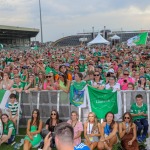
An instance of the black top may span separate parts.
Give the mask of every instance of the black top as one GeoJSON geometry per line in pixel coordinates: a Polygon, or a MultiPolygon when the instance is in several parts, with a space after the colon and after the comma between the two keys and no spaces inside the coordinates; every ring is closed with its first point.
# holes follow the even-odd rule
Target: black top
{"type": "MultiPolygon", "coordinates": [[[[57,124],[52,126],[50,126],[50,118],[46,121],[46,125],[48,125],[48,130],[52,132],[54,132],[54,129],[57,124]]],[[[58,123],[61,123],[62,121],[60,119],[58,123]]]]}

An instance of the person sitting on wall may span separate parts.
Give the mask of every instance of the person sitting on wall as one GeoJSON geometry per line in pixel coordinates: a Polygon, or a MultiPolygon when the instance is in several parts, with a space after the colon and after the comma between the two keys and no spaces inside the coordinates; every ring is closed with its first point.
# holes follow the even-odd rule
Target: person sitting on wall
{"type": "Polygon", "coordinates": [[[136,97],[136,103],[132,104],[131,109],[131,114],[133,118],[134,123],[137,125],[137,140],[140,142],[144,141],[146,138],[146,137],[148,130],[147,112],[147,104],[143,103],[143,96],[140,94],[139,93],[136,97]],[[143,132],[141,134],[141,132],[143,128],[143,132]]]}

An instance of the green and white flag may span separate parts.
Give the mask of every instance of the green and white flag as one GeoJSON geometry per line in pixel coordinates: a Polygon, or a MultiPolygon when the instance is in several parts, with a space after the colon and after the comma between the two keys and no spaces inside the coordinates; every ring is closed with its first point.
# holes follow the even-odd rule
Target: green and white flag
{"type": "Polygon", "coordinates": [[[1,109],[5,109],[5,107],[8,101],[9,97],[11,93],[9,90],[5,91],[7,90],[0,90],[0,107],[1,109]]]}
{"type": "Polygon", "coordinates": [[[86,87],[86,82],[84,81],[80,81],[82,82],[73,82],[70,87],[70,103],[77,107],[84,108],[86,107],[86,95],[85,91],[86,87]]]}
{"type": "Polygon", "coordinates": [[[88,91],[86,92],[90,110],[95,113],[98,118],[98,119],[102,119],[105,118],[106,113],[110,111],[115,114],[119,113],[118,112],[117,96],[117,92],[112,92],[112,90],[101,90],[94,88],[90,86],[87,87],[88,91]]]}
{"type": "Polygon", "coordinates": [[[146,45],[148,34],[148,32],[144,32],[140,34],[138,34],[138,35],[131,38],[127,40],[127,45],[130,46],[142,45],[146,45]]]}

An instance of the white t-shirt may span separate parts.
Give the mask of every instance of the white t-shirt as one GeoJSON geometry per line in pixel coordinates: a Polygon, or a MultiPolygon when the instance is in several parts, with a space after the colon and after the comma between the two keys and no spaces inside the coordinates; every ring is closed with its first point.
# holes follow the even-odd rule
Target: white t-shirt
{"type": "MultiPolygon", "coordinates": [[[[118,83],[114,83],[116,84],[112,87],[113,89],[113,91],[120,90],[120,84],[118,83]]],[[[110,84],[109,83],[105,85],[105,89],[110,89],[110,84]]]]}

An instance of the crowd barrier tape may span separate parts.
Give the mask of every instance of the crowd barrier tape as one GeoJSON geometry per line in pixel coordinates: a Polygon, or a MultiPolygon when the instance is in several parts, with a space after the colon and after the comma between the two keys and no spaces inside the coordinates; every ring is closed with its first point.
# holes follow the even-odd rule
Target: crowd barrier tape
{"type": "MultiPolygon", "coordinates": [[[[47,122],[46,121],[50,116],[50,111],[54,109],[58,111],[59,115],[61,120],[65,120],[67,121],[70,117],[70,112],[74,110],[78,112],[79,116],[79,120],[83,122],[86,120],[89,112],[88,106],[85,108],[79,108],[74,106],[70,104],[69,96],[70,95],[60,90],[54,91],[33,91],[29,93],[24,93],[26,92],[19,93],[19,108],[21,107],[22,111],[22,116],[20,119],[18,114],[17,127],[17,135],[19,132],[19,127],[26,127],[27,123],[27,120],[31,118],[32,111],[36,108],[40,110],[40,115],[43,122],[47,122]]],[[[122,114],[128,111],[129,113],[132,102],[135,102],[135,98],[137,94],[141,94],[143,97],[144,104],[145,103],[147,103],[148,109],[148,122],[150,125],[150,101],[149,103],[150,95],[150,90],[146,91],[120,91],[121,95],[122,106],[117,106],[122,108],[122,114]]],[[[18,111],[19,114],[19,109],[18,111]]]]}

